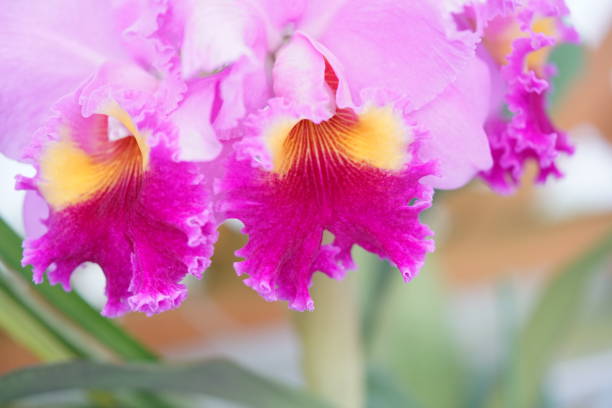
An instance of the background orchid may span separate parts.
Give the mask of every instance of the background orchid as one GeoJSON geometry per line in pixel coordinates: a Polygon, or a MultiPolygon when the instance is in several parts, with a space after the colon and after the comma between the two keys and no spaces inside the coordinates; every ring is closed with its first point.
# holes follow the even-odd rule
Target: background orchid
{"type": "Polygon", "coordinates": [[[521,180],[527,160],[537,160],[539,168],[537,180],[543,184],[549,176],[562,177],[555,161],[559,155],[573,153],[573,149],[565,133],[557,129],[548,116],[546,108],[551,84],[549,79],[555,74],[555,66],[548,64],[548,57],[554,45],[560,42],[577,42],[577,33],[562,20],[570,12],[563,2],[550,2],[528,1],[503,4],[491,2],[469,6],[458,18],[460,25],[471,25],[483,33],[483,39],[478,52],[496,75],[495,91],[492,97],[494,101],[486,127],[495,164],[490,169],[482,173],[482,177],[496,190],[503,193],[511,192],[521,180]],[[510,112],[510,119],[504,117],[504,105],[510,112]]]}
{"type": "MultiPolygon", "coordinates": [[[[0,9],[0,151],[8,170],[2,193],[21,208],[0,223],[0,328],[35,358],[50,363],[0,376],[0,402],[26,406],[158,407],[198,406],[323,407],[583,406],[585,400],[566,396],[556,364],[569,358],[568,349],[593,353],[593,336],[609,349],[609,332],[591,330],[606,325],[607,257],[612,244],[607,212],[582,217],[575,227],[565,225],[563,198],[534,205],[529,196],[546,197],[574,180],[585,190],[584,173],[577,167],[590,147],[574,128],[588,110],[573,110],[588,80],[606,69],[585,51],[577,32],[592,43],[584,24],[562,0],[403,1],[139,0],[30,2],[5,2],[0,9]],[[574,322],[590,341],[578,340],[568,328],[574,322]],[[41,393],[73,389],[78,393],[27,398],[41,393]],[[210,356],[228,354],[242,365],[210,356]],[[531,179],[547,186],[534,191],[531,179]],[[543,280],[539,270],[556,271],[543,280]],[[197,356],[202,362],[183,364],[197,356]]],[[[9,367],[18,368],[17,353],[0,351],[9,367]]],[[[606,171],[589,173],[589,185],[605,179],[606,171]]],[[[585,376],[571,384],[597,386],[585,376]]],[[[569,195],[590,203],[585,193],[569,195]]],[[[607,103],[593,102],[593,113],[607,103]]]]}

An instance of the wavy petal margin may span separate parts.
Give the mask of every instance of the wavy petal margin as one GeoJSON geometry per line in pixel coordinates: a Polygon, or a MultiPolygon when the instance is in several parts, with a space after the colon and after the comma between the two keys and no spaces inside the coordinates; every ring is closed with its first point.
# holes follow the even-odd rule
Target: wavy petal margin
{"type": "Polygon", "coordinates": [[[217,233],[207,190],[203,187],[204,177],[197,163],[178,161],[178,146],[176,132],[161,112],[156,95],[147,91],[124,88],[106,82],[108,75],[99,75],[78,92],[65,98],[56,105],[56,116],[43,128],[38,131],[37,142],[30,148],[28,158],[36,164],[38,171],[33,179],[18,179],[18,188],[37,191],[49,203],[49,216],[44,222],[47,229],[42,236],[25,240],[23,265],[33,265],[35,283],[42,283],[45,271],[51,284],[60,283],[66,290],[70,290],[70,278],[76,268],[87,261],[100,264],[107,280],[106,293],[108,300],[102,313],[110,318],[131,311],[138,311],[152,315],[178,306],[186,296],[186,288],[180,281],[188,274],[200,277],[209,263],[217,233]]]}
{"type": "Polygon", "coordinates": [[[236,264],[237,273],[250,275],[244,282],[267,300],[287,300],[291,309],[312,311],[314,304],[309,293],[312,275],[318,270],[338,280],[353,266],[350,252],[354,243],[393,262],[408,281],[419,271],[427,252],[433,251],[432,231],[418,221],[419,214],[431,204],[433,189],[420,183],[421,178],[434,172],[434,163],[419,161],[418,152],[423,135],[414,127],[407,125],[398,110],[388,107],[369,107],[358,113],[350,109],[338,110],[332,118],[317,124],[308,120],[280,99],[272,100],[268,108],[250,118],[246,137],[235,145],[235,152],[228,165],[227,176],[221,185],[226,197],[222,210],[228,218],[237,218],[244,223],[244,232],[249,235],[249,242],[236,254],[246,259],[236,264]],[[325,231],[334,236],[333,244],[322,244],[325,231]]]}
{"type": "Polygon", "coordinates": [[[505,194],[513,192],[520,182],[527,162],[534,159],[538,166],[537,182],[544,183],[551,175],[558,178],[563,176],[555,160],[562,154],[572,154],[574,150],[565,132],[556,128],[547,111],[547,97],[550,86],[550,78],[556,71],[546,61],[551,48],[561,42],[577,42],[577,33],[565,24],[564,19],[569,11],[562,0],[500,1],[490,0],[484,5],[470,9],[460,18],[464,27],[469,26],[471,18],[476,30],[483,33],[483,52],[490,54],[489,66],[494,70],[499,70],[500,76],[492,75],[501,79],[506,90],[505,101],[511,117],[504,117],[503,106],[494,107],[486,127],[494,163],[488,171],[481,172],[480,176],[497,192],[505,194]]]}

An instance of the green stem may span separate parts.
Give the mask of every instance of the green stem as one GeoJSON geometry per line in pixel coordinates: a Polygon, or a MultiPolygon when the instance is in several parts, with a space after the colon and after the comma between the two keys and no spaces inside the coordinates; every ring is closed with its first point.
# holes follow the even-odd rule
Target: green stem
{"type": "Polygon", "coordinates": [[[333,280],[319,273],[314,279],[313,290],[316,310],[312,312],[293,313],[294,319],[302,345],[302,362],[305,379],[310,390],[332,402],[336,407],[359,408],[364,406],[364,369],[359,324],[358,308],[354,296],[354,274],[341,282],[333,280]]]}
{"type": "Polygon", "coordinates": [[[380,321],[389,290],[393,281],[393,271],[391,266],[387,261],[378,259],[372,257],[370,258],[363,257],[363,261],[368,261],[372,264],[369,273],[371,274],[370,283],[367,287],[367,291],[364,302],[361,322],[361,332],[365,354],[369,356],[371,352],[380,321]]]}

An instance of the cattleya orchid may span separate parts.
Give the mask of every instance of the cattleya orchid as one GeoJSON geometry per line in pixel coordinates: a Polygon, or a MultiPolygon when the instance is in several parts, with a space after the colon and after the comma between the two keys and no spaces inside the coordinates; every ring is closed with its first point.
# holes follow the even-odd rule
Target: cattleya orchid
{"type": "Polygon", "coordinates": [[[538,167],[537,181],[543,183],[550,176],[561,177],[561,173],[555,161],[560,154],[572,154],[574,150],[566,134],[555,127],[546,110],[551,77],[555,72],[554,67],[548,64],[548,57],[554,45],[561,42],[577,42],[577,33],[563,20],[570,13],[562,0],[516,0],[512,1],[492,1],[470,5],[456,17],[461,27],[477,31],[483,38],[477,51],[478,55],[488,63],[493,81],[493,94],[490,114],[485,126],[489,140],[494,163],[491,168],[481,173],[481,177],[495,190],[501,193],[511,193],[520,182],[527,160],[534,159],[538,167]],[[510,111],[510,118],[504,111],[505,106],[510,111]]]}
{"type": "MultiPolygon", "coordinates": [[[[110,8],[99,1],[66,2],[62,8],[45,2],[32,2],[25,10],[12,3],[2,10],[3,35],[14,38],[4,51],[9,54],[12,71],[2,79],[3,111],[8,118],[2,135],[3,151],[35,165],[36,177],[18,179],[17,187],[32,191],[27,208],[40,208],[36,201],[43,197],[49,212],[41,232],[29,230],[25,243],[23,263],[33,265],[34,282],[41,283],[46,270],[51,284],[60,283],[68,291],[72,272],[82,263],[91,262],[99,264],[105,274],[107,302],[102,314],[116,316],[132,310],[152,314],[177,306],[185,298],[186,288],[179,282],[188,274],[200,276],[209,263],[216,232],[207,191],[199,164],[180,160],[178,148],[178,128],[170,120],[170,112],[182,110],[178,103],[184,88],[173,78],[170,63],[155,53],[132,52],[130,39],[121,36],[129,27],[122,27],[110,8]],[[24,137],[29,139],[29,146],[21,149],[24,137]],[[32,132],[33,120],[39,128],[32,132]]],[[[35,225],[40,214],[26,212],[27,223],[35,225]]]]}
{"type": "Polygon", "coordinates": [[[250,240],[237,254],[245,259],[235,265],[237,273],[267,300],[285,299],[294,310],[313,310],[309,287],[316,270],[339,280],[352,265],[351,248],[356,244],[394,263],[407,281],[413,278],[434,246],[431,230],[419,220],[420,213],[431,206],[434,189],[457,189],[479,174],[502,192],[518,181],[525,159],[536,156],[541,166],[541,179],[559,172],[553,163],[558,151],[571,151],[564,135],[553,128],[545,112],[545,92],[551,71],[545,64],[547,51],[536,51],[570,37],[557,18],[566,12],[559,1],[498,1],[472,5],[454,17],[439,1],[357,0],[344,1],[204,0],[157,1],[125,0],[110,2],[64,0],[60,6],[36,1],[26,10],[8,2],[0,12],[4,76],[0,78],[2,113],[0,150],[8,156],[32,163],[38,170],[34,178],[19,178],[17,187],[30,190],[24,207],[27,230],[23,263],[32,265],[36,283],[45,276],[69,290],[71,273],[84,262],[98,262],[107,278],[105,316],[116,316],[131,310],[153,314],[178,306],[187,294],[181,280],[189,274],[199,277],[209,264],[218,222],[231,217],[241,221],[250,240]],[[535,29],[539,18],[554,22],[554,40],[535,29]],[[514,116],[510,120],[500,119],[504,92],[514,116]]]}
{"type": "Polygon", "coordinates": [[[221,188],[225,196],[220,208],[228,215],[244,222],[249,241],[238,254],[246,259],[236,265],[237,273],[250,275],[245,282],[268,300],[285,299],[295,310],[313,309],[313,303],[308,290],[314,271],[321,271],[334,278],[341,278],[352,265],[351,249],[354,243],[393,262],[406,280],[411,280],[423,263],[425,254],[433,249],[432,232],[418,220],[419,213],[430,206],[434,186],[455,188],[463,184],[477,172],[490,166],[488,146],[482,126],[487,111],[488,83],[486,68],[474,55],[472,37],[446,33],[441,16],[428,4],[421,2],[380,2],[355,1],[335,6],[304,3],[302,8],[288,10],[283,18],[275,21],[271,16],[254,15],[249,23],[262,26],[257,32],[262,34],[251,43],[252,51],[267,49],[258,58],[275,60],[268,74],[273,88],[263,109],[249,116],[240,126],[241,138],[236,144],[221,188]],[[290,23],[294,30],[282,37],[277,33],[290,23]],[[325,230],[333,235],[333,242],[322,245],[325,230]],[[451,148],[460,138],[463,144],[460,149],[451,148]],[[427,74],[428,81],[419,80],[427,74]]]}

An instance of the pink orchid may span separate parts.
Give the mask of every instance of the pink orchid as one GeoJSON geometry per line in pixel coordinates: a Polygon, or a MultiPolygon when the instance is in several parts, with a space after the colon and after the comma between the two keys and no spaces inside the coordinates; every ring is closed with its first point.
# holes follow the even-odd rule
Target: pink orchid
{"type": "Polygon", "coordinates": [[[220,134],[237,137],[220,189],[219,209],[229,218],[242,220],[250,242],[237,253],[246,259],[235,266],[238,273],[250,275],[245,282],[268,300],[284,299],[297,311],[314,308],[308,291],[313,273],[318,270],[338,279],[352,266],[350,251],[355,243],[393,262],[409,281],[423,264],[426,253],[433,250],[432,231],[418,221],[419,214],[431,205],[433,188],[458,188],[491,164],[488,142],[482,126],[488,110],[489,80],[486,66],[474,54],[476,37],[449,30],[440,11],[426,2],[400,1],[304,1],[292,2],[270,1],[211,2],[193,4],[186,20],[181,52],[183,76],[189,78],[227,67],[226,78],[219,84],[220,109],[230,113],[234,105],[238,113],[226,116],[236,118],[246,115],[229,134],[222,130],[220,134]],[[321,244],[325,230],[334,235],[333,243],[321,244]]]}
{"type": "MultiPolygon", "coordinates": [[[[44,275],[68,289],[73,270],[85,261],[100,263],[106,276],[108,301],[103,313],[112,317],[131,310],[153,314],[179,305],[187,293],[180,281],[188,273],[199,277],[210,261],[217,219],[238,218],[249,236],[235,270],[267,300],[284,299],[296,310],[311,310],[314,306],[308,290],[316,270],[338,280],[352,267],[351,248],[356,244],[392,262],[407,281],[415,276],[434,247],[431,230],[418,218],[431,205],[434,189],[456,189],[480,174],[497,190],[507,192],[518,182],[525,160],[535,156],[541,167],[539,179],[559,173],[554,162],[559,152],[572,151],[564,134],[555,129],[544,111],[550,71],[539,51],[573,35],[558,19],[567,12],[560,0],[494,0],[468,8],[454,19],[440,1],[378,0],[206,0],[117,0],[107,4],[91,0],[65,0],[60,7],[33,0],[27,11],[9,2],[0,12],[0,37],[3,41],[0,106],[6,119],[0,124],[0,152],[33,163],[39,171],[33,179],[20,179],[19,187],[35,191],[44,198],[49,214],[42,231],[29,230],[23,263],[33,264],[35,281],[40,282],[44,275]],[[540,17],[549,18],[555,28],[549,36],[535,28],[540,17]],[[509,120],[500,118],[504,101],[503,94],[514,117],[509,120]],[[502,39],[514,48],[497,47],[502,39]],[[507,37],[508,29],[521,35],[507,37]]],[[[40,207],[40,197],[30,193],[25,209],[40,207]]],[[[37,224],[34,210],[26,212],[26,224],[37,224]]]]}
{"type": "Polygon", "coordinates": [[[0,149],[6,155],[34,164],[38,172],[33,179],[20,178],[18,188],[31,190],[26,203],[26,222],[28,235],[24,245],[24,265],[33,265],[35,283],[42,282],[45,270],[51,284],[60,283],[68,291],[72,272],[84,262],[97,262],[105,272],[108,301],[103,311],[106,316],[116,316],[131,310],[151,314],[175,307],[185,298],[186,288],[179,282],[188,274],[200,276],[208,265],[216,235],[209,197],[199,164],[184,161],[184,146],[190,146],[189,121],[180,121],[184,105],[180,103],[186,88],[175,72],[171,54],[156,37],[147,38],[141,26],[134,28],[130,16],[104,2],[82,0],[65,1],[60,6],[44,1],[31,1],[26,8],[15,2],[4,2],[0,15],[3,69],[0,84],[3,118],[0,128],[0,149]],[[41,208],[49,214],[40,226],[41,208]]]}
{"type": "Polygon", "coordinates": [[[551,176],[562,177],[556,161],[560,154],[571,154],[574,150],[564,132],[556,128],[547,111],[547,98],[550,86],[550,78],[555,72],[554,67],[548,64],[548,57],[552,48],[560,42],[577,42],[577,33],[565,23],[564,18],[570,13],[562,0],[489,0],[484,3],[467,7],[458,18],[463,28],[474,30],[484,37],[477,52],[488,65],[493,79],[493,90],[491,113],[486,124],[494,165],[480,176],[495,190],[501,193],[511,193],[520,182],[527,161],[533,159],[538,165],[537,181],[543,183],[551,176]],[[506,105],[512,117],[503,112],[506,105]]]}

